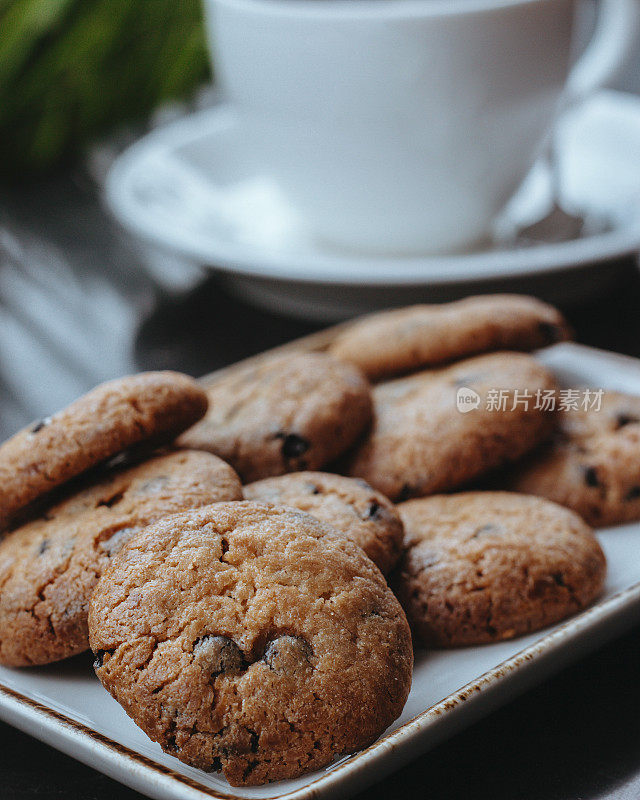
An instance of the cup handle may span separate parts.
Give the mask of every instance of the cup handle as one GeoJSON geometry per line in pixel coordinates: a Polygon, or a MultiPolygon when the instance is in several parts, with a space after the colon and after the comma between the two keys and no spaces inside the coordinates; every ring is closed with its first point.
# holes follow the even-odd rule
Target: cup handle
{"type": "Polygon", "coordinates": [[[566,87],[563,105],[564,109],[574,106],[596,89],[606,86],[617,77],[640,39],[640,0],[600,0],[597,26],[590,43],[571,71],[566,87]]]}

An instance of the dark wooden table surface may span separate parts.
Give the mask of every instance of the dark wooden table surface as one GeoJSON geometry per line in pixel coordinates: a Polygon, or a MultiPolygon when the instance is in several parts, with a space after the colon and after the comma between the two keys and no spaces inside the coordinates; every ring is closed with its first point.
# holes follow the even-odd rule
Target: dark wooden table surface
{"type": "MultiPolygon", "coordinates": [[[[103,212],[92,185],[83,175],[65,175],[40,184],[4,191],[0,197],[0,435],[4,438],[25,422],[53,411],[99,381],[138,369],[175,368],[198,375],[314,330],[314,326],[257,311],[228,296],[213,277],[192,291],[171,295],[158,290],[139,268],[139,255],[103,212]]],[[[640,626],[599,650],[362,794],[371,800],[396,796],[488,800],[589,800],[593,798],[640,799],[640,626]]],[[[62,800],[132,800],[141,796],[0,722],[0,799],[55,798],[62,800]]],[[[640,357],[640,279],[635,261],[622,262],[615,286],[585,306],[565,309],[576,328],[578,341],[640,357]]]]}

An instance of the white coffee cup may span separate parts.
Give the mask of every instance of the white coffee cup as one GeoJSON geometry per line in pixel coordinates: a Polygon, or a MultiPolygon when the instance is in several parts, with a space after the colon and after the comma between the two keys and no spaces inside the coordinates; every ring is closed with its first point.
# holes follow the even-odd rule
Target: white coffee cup
{"type": "Polygon", "coordinates": [[[570,61],[575,0],[205,0],[216,80],[241,117],[241,151],[249,167],[276,180],[309,230],[329,243],[365,252],[408,254],[455,251],[474,246],[486,236],[494,219],[526,175],[562,104],[575,102],[611,77],[628,54],[640,26],[640,0],[601,0],[600,18],[593,40],[572,71],[570,61]]]}

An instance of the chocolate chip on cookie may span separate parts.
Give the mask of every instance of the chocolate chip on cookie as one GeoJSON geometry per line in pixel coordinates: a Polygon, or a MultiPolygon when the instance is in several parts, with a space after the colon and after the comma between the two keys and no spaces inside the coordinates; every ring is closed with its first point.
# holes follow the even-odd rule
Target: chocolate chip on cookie
{"type": "Polygon", "coordinates": [[[13,514],[42,496],[97,464],[132,446],[148,440],[170,439],[192,425],[206,413],[207,401],[204,391],[189,377],[175,372],[150,372],[114,380],[99,386],[50,418],[41,420],[24,429],[0,446],[0,524],[4,524],[13,514]]]}
{"type": "Polygon", "coordinates": [[[330,348],[332,354],[359,367],[371,379],[378,379],[426,367],[435,366],[480,353],[501,350],[531,350],[570,338],[570,328],[558,310],[532,297],[505,294],[469,297],[463,300],[440,305],[418,305],[375,314],[355,322],[337,337],[330,348]]]}
{"type": "Polygon", "coordinates": [[[427,646],[449,647],[494,642],[531,632],[556,622],[586,607],[602,592],[606,571],[605,556],[590,528],[573,512],[540,498],[503,492],[474,492],[412,500],[397,507],[405,524],[407,549],[396,577],[396,588],[415,635],[427,646]]]}
{"type": "Polygon", "coordinates": [[[93,595],[89,617],[91,647],[99,657],[96,669],[98,677],[138,725],[167,752],[202,770],[220,770],[233,785],[253,785],[296,776],[325,766],[338,756],[368,746],[399,716],[409,692],[413,659],[410,634],[405,615],[380,573],[361,549],[310,515],[289,509],[248,502],[217,504],[162,521],[140,532],[109,566],[93,595]]]}
{"type": "Polygon", "coordinates": [[[392,503],[383,495],[373,489],[364,481],[321,472],[301,472],[262,480],[243,487],[245,499],[298,508],[331,525],[361,547],[385,575],[394,565],[401,554],[403,534],[402,524],[392,503]]]}
{"type": "Polygon", "coordinates": [[[95,584],[105,567],[135,533],[146,525],[173,513],[219,501],[241,499],[241,483],[231,468],[212,454],[181,451],[154,458],[138,466],[116,472],[81,490],[46,511],[45,516],[15,529],[0,544],[0,663],[15,666],[49,663],[87,650],[87,605],[95,584]]]}
{"type": "Polygon", "coordinates": [[[509,487],[519,491],[542,496],[575,510],[590,524],[597,527],[622,523],[640,519],[640,397],[611,391],[603,394],[599,409],[581,407],[559,411],[559,425],[557,433],[550,443],[532,454],[507,481],[509,487]]]}
{"type": "Polygon", "coordinates": [[[355,452],[348,468],[349,475],[362,478],[394,501],[407,499],[453,489],[504,463],[515,460],[541,442],[551,433],[555,417],[536,403],[536,393],[555,388],[554,379],[547,369],[530,356],[517,353],[497,353],[471,358],[439,370],[431,370],[374,386],[374,423],[371,431],[355,452]],[[470,411],[460,407],[459,398],[464,386],[476,400],[470,411]]]}
{"type": "Polygon", "coordinates": [[[181,437],[179,443],[186,447],[208,450],[225,459],[235,468],[245,482],[306,469],[318,469],[339,456],[354,443],[371,419],[371,391],[366,380],[356,368],[319,352],[275,357],[219,379],[208,391],[210,410],[204,419],[181,437]]]}

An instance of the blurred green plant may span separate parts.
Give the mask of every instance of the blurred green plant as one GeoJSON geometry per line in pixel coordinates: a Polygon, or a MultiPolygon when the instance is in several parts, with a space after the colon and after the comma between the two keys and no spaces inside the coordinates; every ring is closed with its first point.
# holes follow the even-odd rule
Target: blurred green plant
{"type": "Polygon", "coordinates": [[[143,119],[161,102],[189,94],[208,75],[208,61],[200,0],[0,0],[0,173],[11,175],[43,171],[80,152],[87,143],[123,122],[143,119]]]}

